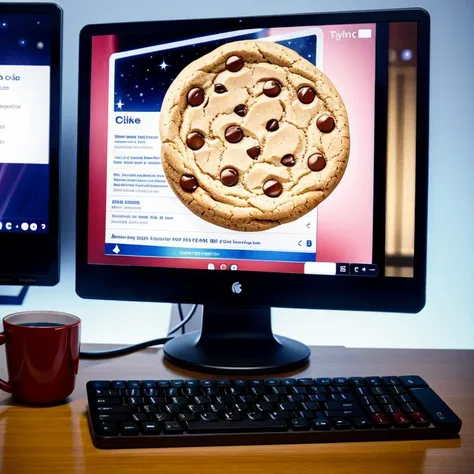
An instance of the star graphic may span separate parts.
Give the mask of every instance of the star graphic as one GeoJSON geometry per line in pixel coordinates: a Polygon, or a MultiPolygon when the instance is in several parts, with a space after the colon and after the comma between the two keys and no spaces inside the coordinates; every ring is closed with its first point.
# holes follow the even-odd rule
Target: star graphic
{"type": "Polygon", "coordinates": [[[121,110],[123,106],[124,105],[126,104],[122,103],[121,98],[117,104],[116,104],[118,108],[119,109],[121,110]]]}
{"type": "Polygon", "coordinates": [[[170,66],[170,65],[167,64],[164,59],[163,59],[162,63],[159,65],[162,71],[164,71],[162,70],[166,71],[166,68],[170,66]]]}

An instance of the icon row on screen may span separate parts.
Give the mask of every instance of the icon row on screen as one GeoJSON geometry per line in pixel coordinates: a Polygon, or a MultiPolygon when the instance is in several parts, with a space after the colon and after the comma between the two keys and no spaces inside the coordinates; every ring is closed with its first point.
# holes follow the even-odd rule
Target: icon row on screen
{"type": "Polygon", "coordinates": [[[215,270],[216,268],[222,270],[226,270],[231,269],[229,270],[234,271],[238,270],[238,266],[235,264],[228,265],[226,264],[219,264],[209,263],[207,267],[209,271],[210,270],[215,270]]]}

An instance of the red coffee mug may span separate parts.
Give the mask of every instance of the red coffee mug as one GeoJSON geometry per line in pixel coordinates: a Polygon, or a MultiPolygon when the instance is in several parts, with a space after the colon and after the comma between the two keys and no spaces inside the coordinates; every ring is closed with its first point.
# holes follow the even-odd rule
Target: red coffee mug
{"type": "Polygon", "coordinates": [[[4,332],[0,334],[0,345],[5,344],[9,381],[0,380],[0,389],[12,394],[13,398],[28,404],[50,405],[62,402],[73,392],[79,365],[80,335],[80,318],[64,313],[44,311],[34,312],[22,312],[9,315],[3,319],[4,332]]]}

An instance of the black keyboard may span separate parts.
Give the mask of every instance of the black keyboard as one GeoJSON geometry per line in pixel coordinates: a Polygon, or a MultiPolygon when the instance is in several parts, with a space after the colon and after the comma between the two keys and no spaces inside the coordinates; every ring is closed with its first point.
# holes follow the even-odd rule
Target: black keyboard
{"type": "Polygon", "coordinates": [[[91,381],[87,383],[89,418],[94,445],[99,448],[125,448],[305,443],[451,438],[457,436],[461,428],[461,420],[420,376],[369,377],[303,378],[240,380],[199,380],[91,381]]]}

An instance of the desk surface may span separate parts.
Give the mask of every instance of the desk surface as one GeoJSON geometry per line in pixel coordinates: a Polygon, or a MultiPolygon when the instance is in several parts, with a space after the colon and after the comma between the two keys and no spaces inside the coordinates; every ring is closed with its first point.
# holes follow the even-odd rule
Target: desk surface
{"type": "MultiPolygon", "coordinates": [[[[353,376],[419,374],[442,396],[463,421],[460,439],[448,440],[263,446],[149,449],[131,450],[98,450],[93,447],[87,426],[85,382],[92,379],[152,379],[210,377],[179,370],[163,363],[161,350],[149,349],[126,357],[100,361],[82,361],[76,389],[67,404],[52,408],[29,408],[13,405],[8,395],[0,392],[0,472],[4,474],[17,473],[65,473],[82,474],[88,473],[147,472],[209,474],[216,472],[262,473],[297,472],[358,473],[467,473],[474,473],[474,351],[355,349],[332,347],[313,348],[310,365],[297,376],[353,376]]],[[[0,355],[1,376],[5,376],[5,357],[3,349],[0,355]]],[[[85,349],[104,349],[108,346],[89,346],[85,349]]]]}

